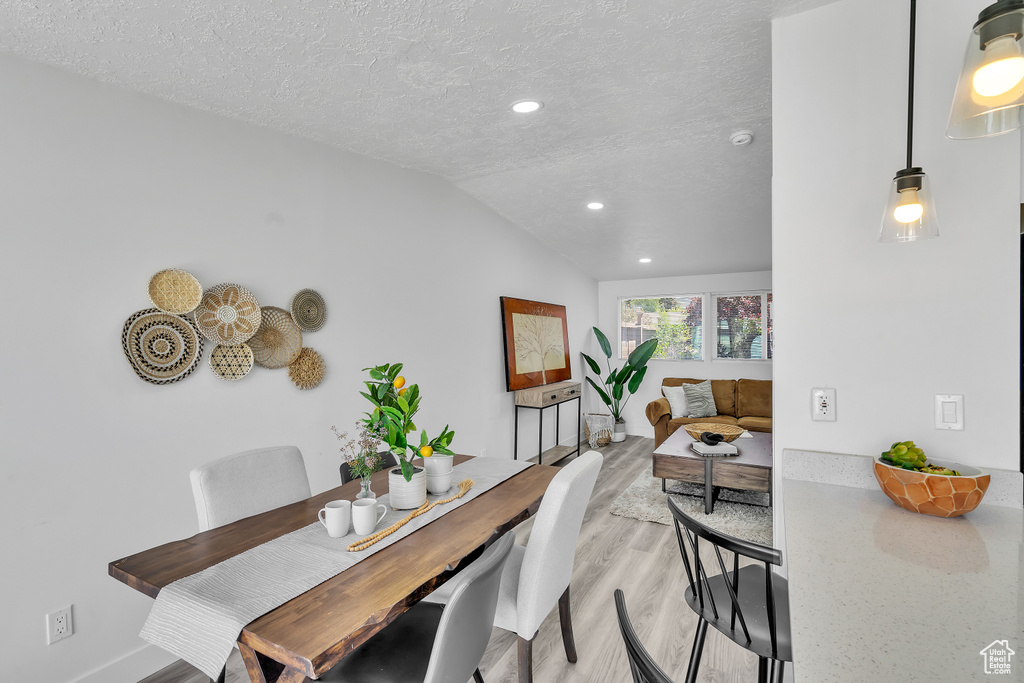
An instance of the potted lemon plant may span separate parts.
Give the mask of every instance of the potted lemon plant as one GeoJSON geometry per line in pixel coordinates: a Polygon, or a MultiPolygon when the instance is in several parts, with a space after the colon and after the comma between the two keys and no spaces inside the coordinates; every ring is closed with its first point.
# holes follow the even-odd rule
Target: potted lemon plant
{"type": "Polygon", "coordinates": [[[412,461],[416,454],[428,459],[436,454],[447,456],[455,455],[449,448],[455,433],[446,425],[440,434],[432,439],[428,438],[426,430],[422,430],[418,440],[408,436],[417,429],[413,419],[419,408],[422,396],[418,384],[407,384],[406,379],[400,374],[404,366],[401,362],[366,368],[371,378],[365,381],[366,390],[359,393],[373,405],[363,421],[369,427],[380,430],[391,452],[395,453],[400,466],[389,471],[389,484],[391,505],[397,509],[407,509],[419,507],[426,499],[426,475],[423,468],[413,466],[412,461]]]}

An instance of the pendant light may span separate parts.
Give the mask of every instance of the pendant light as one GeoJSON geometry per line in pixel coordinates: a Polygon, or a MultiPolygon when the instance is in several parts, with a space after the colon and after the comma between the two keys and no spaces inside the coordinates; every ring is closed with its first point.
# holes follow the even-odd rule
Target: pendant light
{"type": "Polygon", "coordinates": [[[1024,35],[1024,0],[1001,0],[982,10],[972,30],[952,106],[946,136],[955,139],[980,138],[994,136],[1020,128],[1024,122],[1024,54],[1021,49],[1024,35]]]}
{"type": "Polygon", "coordinates": [[[907,149],[906,168],[897,172],[890,190],[890,195],[882,219],[879,242],[904,242],[925,239],[938,236],[938,226],[928,179],[922,168],[913,166],[912,159],[916,25],[916,0],[910,0],[910,24],[907,133],[907,149]]]}

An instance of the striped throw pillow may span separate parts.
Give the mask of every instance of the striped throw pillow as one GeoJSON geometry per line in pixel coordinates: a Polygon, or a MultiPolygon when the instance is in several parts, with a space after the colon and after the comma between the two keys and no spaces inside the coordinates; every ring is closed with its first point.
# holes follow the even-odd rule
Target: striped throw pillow
{"type": "Polygon", "coordinates": [[[712,391],[710,379],[697,384],[684,384],[683,386],[689,413],[688,418],[700,418],[717,416],[717,409],[712,391]]]}

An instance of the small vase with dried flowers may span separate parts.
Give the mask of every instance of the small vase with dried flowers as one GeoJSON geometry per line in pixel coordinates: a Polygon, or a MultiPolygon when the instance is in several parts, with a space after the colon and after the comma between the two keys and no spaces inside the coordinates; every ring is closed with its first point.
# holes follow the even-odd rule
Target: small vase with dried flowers
{"type": "Polygon", "coordinates": [[[379,469],[383,462],[383,456],[377,451],[387,435],[386,430],[380,425],[369,425],[361,421],[357,421],[358,436],[356,440],[349,439],[347,432],[341,432],[334,426],[330,427],[341,443],[340,450],[344,462],[348,464],[353,477],[358,477],[361,481],[361,488],[356,498],[376,498],[376,494],[370,489],[371,475],[379,469]]]}

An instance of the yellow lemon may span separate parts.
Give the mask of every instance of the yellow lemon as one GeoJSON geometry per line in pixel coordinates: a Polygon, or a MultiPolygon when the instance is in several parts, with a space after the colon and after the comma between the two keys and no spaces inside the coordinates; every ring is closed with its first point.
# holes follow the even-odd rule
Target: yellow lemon
{"type": "Polygon", "coordinates": [[[393,382],[395,389],[401,389],[405,384],[405,378],[402,376],[398,376],[393,382]]]}
{"type": "Polygon", "coordinates": [[[407,391],[407,388],[403,388],[398,391],[398,395],[401,396],[407,391]]]}
{"type": "Polygon", "coordinates": [[[433,452],[432,446],[424,446],[420,449],[420,453],[422,457],[427,458],[431,457],[433,452]]]}

